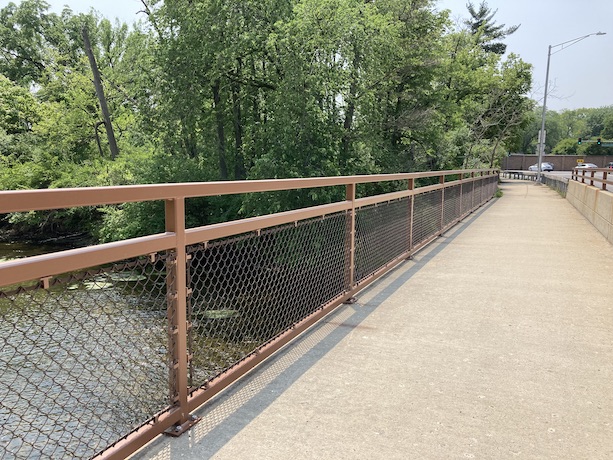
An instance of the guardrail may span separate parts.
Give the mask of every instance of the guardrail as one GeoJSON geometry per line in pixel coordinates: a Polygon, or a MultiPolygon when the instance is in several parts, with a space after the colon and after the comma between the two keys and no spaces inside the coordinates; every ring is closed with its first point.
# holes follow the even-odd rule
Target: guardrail
{"type": "MultiPolygon", "coordinates": [[[[561,196],[565,197],[568,189],[568,179],[560,176],[545,173],[541,173],[541,183],[558,192],[561,196]]],[[[528,180],[536,182],[538,178],[538,172],[526,171],[506,170],[500,172],[500,177],[506,178],[524,180],[528,180]]]]}
{"type": "Polygon", "coordinates": [[[0,192],[0,213],[161,200],[165,203],[166,233],[0,263],[0,458],[46,457],[53,458],[125,458],[159,434],[179,435],[197,421],[190,413],[356,293],[492,198],[497,188],[497,170],[466,170],[405,174],[255,181],[146,185],[121,187],[0,192]],[[335,186],[345,186],[346,199],[335,203],[196,228],[185,228],[185,201],[195,197],[335,186]],[[356,190],[360,184],[403,180],[403,190],[357,199],[356,190]],[[436,184],[416,188],[417,179],[437,178],[436,184]]]}
{"type": "Polygon", "coordinates": [[[505,178],[523,180],[527,180],[536,181],[538,176],[537,172],[526,171],[520,170],[500,170],[500,177],[505,178]]]}
{"type": "Polygon", "coordinates": [[[573,168],[571,179],[583,183],[587,183],[594,187],[596,183],[603,190],[613,190],[613,181],[608,179],[609,174],[613,173],[613,170],[606,168],[573,168]]]}

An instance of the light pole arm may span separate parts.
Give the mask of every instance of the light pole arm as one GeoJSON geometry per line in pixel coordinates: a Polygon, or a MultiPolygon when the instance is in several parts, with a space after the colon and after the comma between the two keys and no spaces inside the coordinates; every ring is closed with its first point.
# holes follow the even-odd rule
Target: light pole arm
{"type": "Polygon", "coordinates": [[[596,35],[604,35],[607,33],[603,32],[595,32],[597,33],[593,33],[586,35],[554,45],[550,45],[550,53],[555,54],[591,36],[596,35]],[[552,53],[551,53],[551,49],[554,48],[561,47],[559,46],[563,47],[559,50],[557,50],[552,53]],[[563,45],[568,45],[566,46],[563,45]]]}
{"type": "Polygon", "coordinates": [[[538,143],[538,149],[537,178],[537,183],[541,183],[542,167],[542,161],[545,151],[545,124],[547,105],[548,86],[551,55],[563,50],[593,35],[605,35],[606,33],[599,31],[557,44],[548,46],[548,51],[546,73],[544,92],[541,126],[541,128],[538,143]],[[560,49],[552,53],[552,48],[562,47],[560,49]]]}

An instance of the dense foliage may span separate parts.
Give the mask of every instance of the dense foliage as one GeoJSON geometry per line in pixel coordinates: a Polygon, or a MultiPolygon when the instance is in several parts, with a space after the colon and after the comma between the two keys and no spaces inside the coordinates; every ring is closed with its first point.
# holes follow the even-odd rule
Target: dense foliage
{"type": "MultiPolygon", "coordinates": [[[[613,105],[599,108],[584,108],[573,110],[565,110],[559,113],[555,111],[546,111],[546,135],[545,148],[546,154],[587,155],[613,155],[613,105]],[[580,137],[583,143],[577,142],[580,137]],[[601,138],[601,144],[596,143],[601,138]]],[[[542,107],[535,109],[524,129],[517,132],[514,138],[508,141],[507,146],[510,151],[516,153],[536,153],[538,141],[538,133],[541,127],[542,107]]]]}
{"type": "MultiPolygon", "coordinates": [[[[496,26],[491,12],[483,2],[465,26],[451,24],[447,11],[437,12],[434,0],[175,0],[171,2],[144,0],[141,21],[132,27],[91,14],[51,13],[44,0],[24,0],[18,5],[11,3],[0,11],[0,189],[93,186],[161,182],[230,180],[398,172],[497,165],[510,146],[515,145],[532,119],[533,103],[527,96],[531,83],[531,68],[516,55],[505,56],[500,39],[516,30],[496,26]],[[92,68],[83,40],[85,31],[89,35],[96,64],[92,68]],[[110,153],[107,131],[112,126],[120,154],[110,153]],[[105,101],[94,88],[92,70],[100,72],[105,101]],[[105,124],[100,103],[107,104],[112,122],[105,124]]],[[[120,239],[162,229],[162,205],[153,203],[47,213],[12,214],[3,220],[19,230],[64,233],[85,228],[102,240],[120,239]]],[[[204,224],[242,215],[260,214],[330,200],[336,192],[307,191],[241,198],[190,201],[190,225],[204,224]]]]}

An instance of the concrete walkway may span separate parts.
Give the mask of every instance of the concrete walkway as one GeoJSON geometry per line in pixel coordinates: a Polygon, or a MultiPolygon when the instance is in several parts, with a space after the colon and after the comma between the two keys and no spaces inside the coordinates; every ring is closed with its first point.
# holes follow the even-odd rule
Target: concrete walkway
{"type": "Polygon", "coordinates": [[[364,292],[356,304],[342,307],[296,342],[199,412],[205,419],[180,438],[160,438],[135,458],[164,460],[185,459],[528,459],[613,459],[613,247],[574,208],[552,190],[531,183],[511,181],[502,184],[503,197],[494,201],[364,292]]]}

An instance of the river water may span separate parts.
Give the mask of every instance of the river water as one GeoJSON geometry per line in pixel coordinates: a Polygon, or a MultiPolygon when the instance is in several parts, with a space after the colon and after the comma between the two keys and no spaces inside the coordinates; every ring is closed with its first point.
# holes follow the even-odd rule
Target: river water
{"type": "MultiPolygon", "coordinates": [[[[0,456],[3,460],[27,458],[89,458],[168,405],[167,323],[164,273],[157,273],[154,266],[146,262],[118,264],[94,271],[72,274],[61,279],[49,289],[0,289],[0,456]]],[[[58,247],[0,243],[0,262],[22,257],[57,251],[58,247]]]]}
{"type": "MultiPolygon", "coordinates": [[[[143,257],[53,277],[49,289],[27,283],[20,287],[12,286],[0,290],[0,459],[45,458],[90,458],[169,406],[169,335],[166,288],[166,255],[158,254],[154,260],[143,257]]],[[[312,283],[313,266],[297,266],[269,257],[272,249],[263,252],[254,236],[219,243],[213,252],[197,247],[189,249],[192,259],[189,272],[193,290],[189,305],[193,327],[187,339],[193,358],[190,368],[190,385],[199,386],[223,370],[232,366],[299,318],[294,294],[297,283],[312,283]],[[278,271],[285,271],[293,283],[283,283],[278,271]],[[250,270],[245,271],[247,253],[252,255],[250,270]]],[[[58,251],[58,247],[0,243],[0,261],[58,251]]],[[[325,299],[312,298],[308,307],[314,311],[325,299]]],[[[331,283],[342,282],[343,276],[331,279],[331,283]]],[[[342,264],[344,255],[340,252],[336,262],[342,264]]]]}
{"type": "Polygon", "coordinates": [[[55,252],[66,249],[58,246],[40,245],[35,245],[23,243],[8,242],[0,242],[0,263],[6,261],[31,256],[55,252]]]}

